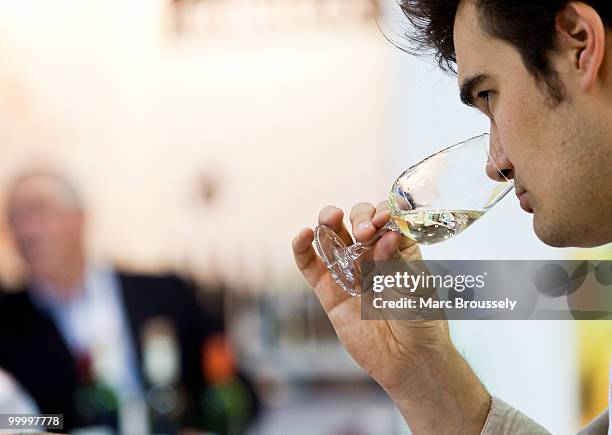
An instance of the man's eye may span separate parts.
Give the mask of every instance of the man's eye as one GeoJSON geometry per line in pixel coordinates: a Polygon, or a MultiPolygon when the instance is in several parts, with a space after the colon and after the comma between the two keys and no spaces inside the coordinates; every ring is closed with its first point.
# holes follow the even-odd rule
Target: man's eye
{"type": "Polygon", "coordinates": [[[490,103],[491,97],[491,91],[487,90],[488,91],[482,91],[478,93],[478,97],[484,100],[487,106],[487,109],[490,103]]]}

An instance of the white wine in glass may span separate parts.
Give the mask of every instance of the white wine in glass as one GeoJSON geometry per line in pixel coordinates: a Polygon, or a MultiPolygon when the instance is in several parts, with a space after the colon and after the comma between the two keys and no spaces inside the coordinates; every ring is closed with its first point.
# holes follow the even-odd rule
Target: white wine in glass
{"type": "Polygon", "coordinates": [[[461,233],[481,217],[513,188],[513,181],[507,178],[502,171],[496,170],[499,174],[498,180],[490,179],[486,172],[486,166],[495,164],[488,154],[490,135],[482,134],[433,154],[402,173],[393,184],[389,197],[391,217],[387,224],[382,228],[367,242],[354,244],[348,247],[332,229],[322,225],[315,227],[314,242],[316,251],[339,286],[353,296],[360,296],[362,292],[361,284],[360,257],[371,249],[388,230],[398,232],[420,244],[432,244],[444,241],[461,233]]]}

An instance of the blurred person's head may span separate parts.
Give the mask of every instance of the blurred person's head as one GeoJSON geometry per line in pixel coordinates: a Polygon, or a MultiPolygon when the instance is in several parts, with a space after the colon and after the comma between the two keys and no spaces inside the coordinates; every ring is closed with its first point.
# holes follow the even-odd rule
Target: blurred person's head
{"type": "MultiPolygon", "coordinates": [[[[587,0],[580,2],[564,0],[400,0],[401,8],[415,27],[408,35],[418,53],[431,48],[443,68],[457,73],[463,102],[476,108],[489,118],[493,159],[499,169],[512,178],[523,209],[533,214],[534,231],[541,240],[552,246],[594,246],[612,242],[612,185],[610,178],[612,159],[612,2],[608,0],[587,0]]],[[[497,170],[489,175],[499,177],[497,170]]]]}
{"type": "Polygon", "coordinates": [[[62,176],[49,171],[36,171],[22,174],[15,179],[8,192],[7,205],[8,220],[18,251],[25,263],[29,279],[38,282],[48,284],[60,293],[71,290],[81,281],[85,261],[84,254],[84,215],[81,200],[73,185],[62,176]]]}

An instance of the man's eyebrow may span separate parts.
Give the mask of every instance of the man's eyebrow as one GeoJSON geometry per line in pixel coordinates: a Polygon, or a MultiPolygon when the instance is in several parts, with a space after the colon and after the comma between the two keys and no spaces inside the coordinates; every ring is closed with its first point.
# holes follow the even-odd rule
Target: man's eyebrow
{"type": "Polygon", "coordinates": [[[473,92],[474,88],[478,86],[482,82],[489,78],[489,74],[481,73],[472,76],[464,80],[460,86],[460,98],[463,104],[470,106],[474,106],[474,99],[473,92]]]}

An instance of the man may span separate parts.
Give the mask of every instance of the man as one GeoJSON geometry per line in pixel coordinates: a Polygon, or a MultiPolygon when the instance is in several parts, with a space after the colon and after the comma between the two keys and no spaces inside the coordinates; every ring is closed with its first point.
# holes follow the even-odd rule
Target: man
{"type": "MultiPolygon", "coordinates": [[[[462,101],[478,109],[490,119],[493,163],[508,177],[513,177],[522,209],[532,214],[535,233],[543,242],[556,247],[570,246],[591,247],[612,242],[612,31],[612,7],[608,0],[577,2],[562,0],[533,1],[455,0],[406,0],[401,2],[404,13],[415,26],[415,33],[409,36],[418,49],[433,48],[442,67],[457,71],[462,101]]],[[[297,265],[318,296],[340,339],[356,361],[380,384],[394,401],[415,434],[531,434],[548,433],[545,429],[501,400],[490,395],[452,344],[446,321],[360,321],[360,302],[341,291],[313,251],[313,230],[304,228],[293,240],[293,251],[297,265]]],[[[355,241],[365,241],[389,219],[386,202],[377,207],[361,202],[349,213],[355,241]]],[[[407,259],[420,258],[418,246],[390,231],[375,245],[374,258],[384,260],[398,254],[407,259]]],[[[353,239],[342,223],[343,211],[329,205],[319,213],[319,223],[332,227],[350,244],[353,239]]],[[[583,430],[585,434],[603,434],[608,432],[608,414],[604,412],[583,430]]],[[[499,177],[497,171],[491,171],[490,176],[499,177]]]]}
{"type": "MultiPolygon", "coordinates": [[[[110,415],[117,405],[144,398],[148,390],[149,407],[156,408],[155,397],[167,390],[152,389],[154,384],[172,384],[183,401],[184,409],[177,418],[184,425],[192,425],[203,388],[201,349],[207,331],[193,295],[182,281],[172,276],[153,277],[124,274],[88,261],[84,245],[85,217],[80,197],[70,184],[60,176],[45,171],[21,175],[11,186],[7,203],[8,219],[18,249],[26,266],[27,290],[6,296],[0,304],[0,366],[12,375],[31,396],[42,413],[64,414],[64,430],[100,424],[117,428],[116,414],[110,415]],[[105,401],[102,408],[97,402],[101,396],[105,401]],[[107,394],[110,389],[115,399],[107,394]]],[[[134,420],[138,415],[130,414],[127,418],[134,420]]],[[[133,429],[143,434],[146,429],[133,429]]]]}

